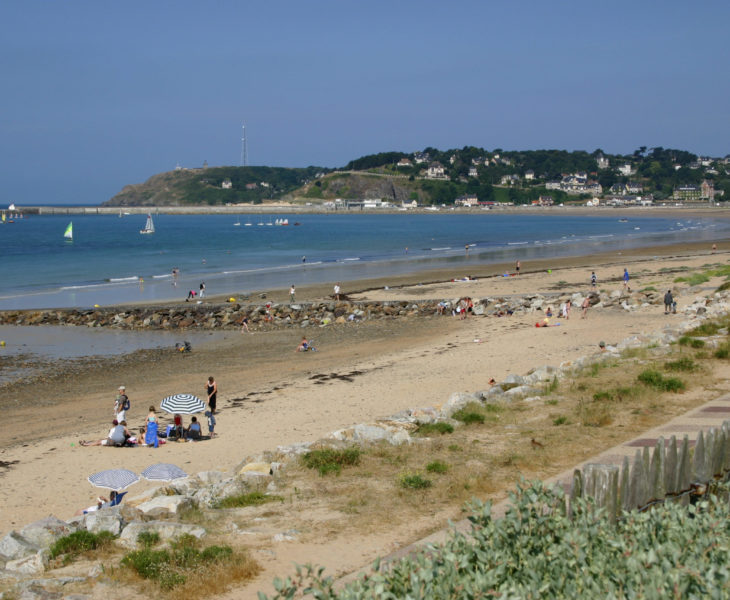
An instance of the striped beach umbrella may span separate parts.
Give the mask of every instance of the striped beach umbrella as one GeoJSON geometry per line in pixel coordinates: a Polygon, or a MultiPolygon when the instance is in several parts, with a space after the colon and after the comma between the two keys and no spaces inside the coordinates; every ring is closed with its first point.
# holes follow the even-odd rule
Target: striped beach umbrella
{"type": "Polygon", "coordinates": [[[142,472],[142,477],[151,481],[172,481],[177,479],[184,478],[188,476],[182,469],[175,465],[166,463],[158,463],[150,466],[142,472]]]}
{"type": "Polygon", "coordinates": [[[164,398],[161,403],[160,408],[169,413],[176,414],[194,414],[205,410],[206,404],[199,398],[191,394],[177,394],[164,398]]]}
{"type": "Polygon", "coordinates": [[[93,474],[88,477],[88,481],[93,485],[97,487],[104,488],[116,491],[121,491],[139,481],[139,476],[135,473],[127,469],[111,469],[98,472],[93,474]]]}

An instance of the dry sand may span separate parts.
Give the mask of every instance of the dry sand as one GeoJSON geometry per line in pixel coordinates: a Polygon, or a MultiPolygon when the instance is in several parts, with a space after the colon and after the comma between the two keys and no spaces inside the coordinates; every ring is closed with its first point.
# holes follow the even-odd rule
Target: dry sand
{"type": "MultiPolygon", "coordinates": [[[[630,335],[659,330],[682,316],[665,316],[661,305],[630,313],[615,308],[590,310],[587,319],[580,319],[579,309],[559,327],[535,329],[539,314],[508,317],[474,317],[461,321],[451,317],[405,318],[306,330],[320,350],[315,353],[294,353],[302,330],[283,330],[243,335],[233,331],[213,346],[195,348],[190,356],[164,351],[143,353],[122,361],[88,361],[82,373],[5,389],[4,413],[0,428],[0,527],[2,534],[49,514],[67,519],[99,495],[85,477],[101,469],[124,467],[139,472],[154,462],[173,462],[190,473],[208,470],[230,470],[245,457],[281,445],[318,439],[335,430],[409,407],[440,405],[452,392],[485,389],[490,378],[501,379],[510,373],[524,373],[534,366],[558,363],[595,352],[600,340],[613,344],[630,335]],[[191,392],[203,396],[206,376],[214,374],[219,386],[218,438],[200,443],[168,444],[157,449],[80,448],[78,439],[101,439],[109,428],[117,385],[125,384],[133,406],[127,419],[134,428],[143,422],[148,407],[172,392],[191,392]],[[314,374],[350,375],[317,383],[314,374]]],[[[418,285],[418,281],[437,281],[439,274],[421,274],[395,281],[386,292],[383,282],[359,282],[357,294],[349,284],[342,290],[359,299],[479,298],[535,292],[588,291],[591,269],[597,272],[599,289],[619,289],[623,265],[630,269],[634,290],[650,285],[664,291],[677,273],[660,273],[661,269],[698,268],[707,263],[728,263],[723,247],[713,256],[706,246],[654,249],[538,263],[523,263],[520,277],[500,277],[505,265],[484,268],[476,281],[418,285]]],[[[328,549],[327,545],[292,544],[279,549],[257,581],[269,582],[275,574],[289,573],[291,562],[328,564],[328,572],[354,569],[412,539],[424,529],[422,523],[328,549]]],[[[298,298],[311,299],[329,294],[329,288],[298,289],[298,298]]],[[[133,486],[130,496],[143,492],[152,485],[145,482],[133,486]]],[[[695,296],[685,293],[677,298],[681,307],[695,296]]],[[[461,273],[441,274],[441,279],[466,275],[461,273]]],[[[444,520],[432,517],[432,524],[441,525],[444,520]]]]}

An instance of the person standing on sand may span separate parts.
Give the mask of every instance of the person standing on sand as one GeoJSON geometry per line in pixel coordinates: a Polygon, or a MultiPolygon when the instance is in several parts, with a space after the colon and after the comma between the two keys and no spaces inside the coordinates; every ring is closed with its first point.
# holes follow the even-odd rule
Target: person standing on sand
{"type": "Polygon", "coordinates": [[[591,282],[591,287],[594,288],[596,287],[597,283],[597,277],[595,273],[595,271],[592,271],[590,280],[591,282]]]}
{"type": "Polygon", "coordinates": [[[130,402],[126,393],[125,386],[121,385],[118,389],[118,394],[115,401],[114,412],[115,410],[115,417],[119,423],[126,420],[126,412],[130,407],[130,402]]]}
{"type": "Polygon", "coordinates": [[[217,397],[217,384],[215,381],[213,376],[209,376],[206,385],[208,399],[208,403],[211,413],[215,414],[216,409],[217,397]]]}
{"type": "Polygon", "coordinates": [[[520,273],[521,264],[519,260],[517,260],[516,263],[515,267],[516,271],[516,275],[519,275],[520,273]]]}
{"type": "Polygon", "coordinates": [[[306,256],[302,256],[302,262],[303,264],[306,263],[306,256]]]}
{"type": "Polygon", "coordinates": [[[624,290],[625,288],[628,292],[632,291],[630,290],[629,281],[630,279],[629,274],[627,268],[624,268],[623,278],[623,282],[624,290]]]}
{"type": "Polygon", "coordinates": [[[587,311],[590,305],[590,301],[588,296],[586,296],[583,301],[581,305],[582,310],[582,314],[581,319],[585,319],[587,315],[587,311]]]}
{"type": "Polygon", "coordinates": [[[336,301],[339,301],[340,299],[340,284],[338,283],[336,283],[334,287],[334,297],[336,301]]]}
{"type": "Polygon", "coordinates": [[[670,314],[673,309],[674,302],[671,290],[668,290],[664,296],[664,314],[670,314]]]}
{"type": "Polygon", "coordinates": [[[243,334],[244,332],[251,333],[248,325],[249,321],[249,320],[247,316],[245,316],[242,321],[241,333],[243,334]]]}
{"type": "Polygon", "coordinates": [[[199,297],[200,299],[204,298],[205,294],[205,283],[203,282],[202,281],[199,287],[199,297]]]}
{"type": "Polygon", "coordinates": [[[290,303],[294,303],[295,301],[295,288],[294,284],[292,284],[290,290],[289,295],[290,293],[290,303]]]}

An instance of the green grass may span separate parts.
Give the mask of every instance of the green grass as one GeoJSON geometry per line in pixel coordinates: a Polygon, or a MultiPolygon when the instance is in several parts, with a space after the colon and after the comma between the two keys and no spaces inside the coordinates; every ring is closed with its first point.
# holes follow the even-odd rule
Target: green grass
{"type": "Polygon", "coordinates": [[[711,336],[716,335],[718,331],[722,326],[718,323],[714,321],[707,321],[685,334],[691,337],[703,336],[711,336]]]}
{"type": "Polygon", "coordinates": [[[691,286],[695,286],[709,281],[710,277],[703,273],[694,273],[690,275],[685,277],[678,277],[673,280],[676,283],[684,282],[691,286]]]}
{"type": "Polygon", "coordinates": [[[154,546],[158,544],[160,540],[160,536],[158,532],[154,531],[143,531],[138,534],[137,539],[138,544],[148,548],[154,546]]]}
{"type": "Polygon", "coordinates": [[[593,400],[597,402],[606,401],[610,401],[614,398],[613,397],[611,393],[607,391],[600,391],[602,392],[597,392],[593,394],[593,400]]]}
{"type": "Polygon", "coordinates": [[[646,369],[639,374],[637,379],[642,383],[659,391],[676,392],[683,391],[686,387],[685,383],[681,379],[674,377],[664,377],[659,371],[652,369],[646,369]]]}
{"type": "Polygon", "coordinates": [[[730,344],[726,342],[716,349],[713,353],[713,357],[720,359],[727,359],[730,355],[730,344]]]}
{"type": "Polygon", "coordinates": [[[115,537],[112,533],[105,531],[94,533],[83,530],[79,530],[61,538],[54,542],[50,548],[50,558],[54,559],[62,556],[64,564],[68,563],[76,557],[91,551],[95,551],[109,546],[115,537]]]}
{"type": "Polygon", "coordinates": [[[667,362],[663,365],[665,369],[671,371],[684,371],[688,372],[696,370],[698,367],[697,363],[695,363],[693,359],[687,356],[684,356],[676,360],[667,362]]]}
{"type": "Polygon", "coordinates": [[[472,410],[471,405],[469,405],[452,414],[452,417],[457,420],[467,425],[472,424],[483,424],[485,420],[484,415],[476,410],[472,410]]]}
{"type": "Polygon", "coordinates": [[[706,345],[704,340],[694,338],[687,335],[684,335],[679,338],[678,342],[680,346],[689,346],[695,349],[703,348],[706,345]]]}
{"type": "Polygon", "coordinates": [[[190,575],[203,572],[214,564],[232,563],[235,559],[233,550],[228,546],[211,546],[198,550],[199,541],[193,536],[185,535],[170,543],[169,549],[154,550],[149,547],[126,554],[121,561],[122,566],[131,569],[143,578],[151,580],[165,590],[169,590],[184,584],[190,575]]]}
{"type": "Polygon", "coordinates": [[[417,473],[405,473],[400,476],[399,481],[400,486],[406,489],[426,489],[432,487],[432,482],[417,473]]]}
{"type": "Polygon", "coordinates": [[[329,473],[334,473],[339,474],[344,466],[354,466],[359,464],[362,452],[359,447],[353,446],[345,449],[337,449],[327,448],[310,451],[302,456],[302,462],[308,468],[317,470],[323,476],[329,473]]]}
{"type": "Polygon", "coordinates": [[[255,491],[249,493],[234,495],[223,498],[214,504],[214,508],[222,509],[231,508],[237,508],[262,505],[273,501],[283,502],[285,498],[275,495],[269,495],[259,491],[255,491]]]}
{"type": "Polygon", "coordinates": [[[430,463],[426,466],[426,471],[430,473],[437,473],[442,474],[447,472],[450,468],[448,464],[442,462],[437,460],[430,463]]]}
{"type": "Polygon", "coordinates": [[[553,425],[558,426],[566,424],[568,424],[568,419],[566,416],[562,415],[553,420],[553,425]]]}
{"type": "Polygon", "coordinates": [[[442,422],[437,422],[435,423],[428,423],[420,424],[416,433],[423,435],[441,434],[441,435],[453,433],[454,428],[451,424],[442,422]]]}

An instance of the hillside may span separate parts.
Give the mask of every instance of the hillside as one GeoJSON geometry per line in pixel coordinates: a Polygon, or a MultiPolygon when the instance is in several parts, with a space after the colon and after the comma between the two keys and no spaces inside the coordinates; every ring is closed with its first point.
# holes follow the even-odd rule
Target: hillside
{"type": "Polygon", "coordinates": [[[397,204],[415,201],[420,205],[453,204],[461,197],[468,203],[559,203],[599,198],[608,203],[629,204],[642,200],[703,202],[730,198],[730,158],[699,157],[683,150],[642,147],[630,155],[611,155],[598,150],[593,152],[554,150],[519,151],[485,150],[474,146],[444,151],[430,148],[414,153],[388,152],[365,156],[349,162],[341,171],[311,166],[301,169],[274,167],[222,167],[178,170],[156,175],[141,184],[129,185],[103,205],[112,206],[219,205],[245,203],[257,204],[270,200],[319,203],[337,199],[350,200],[377,199],[397,204]]]}

